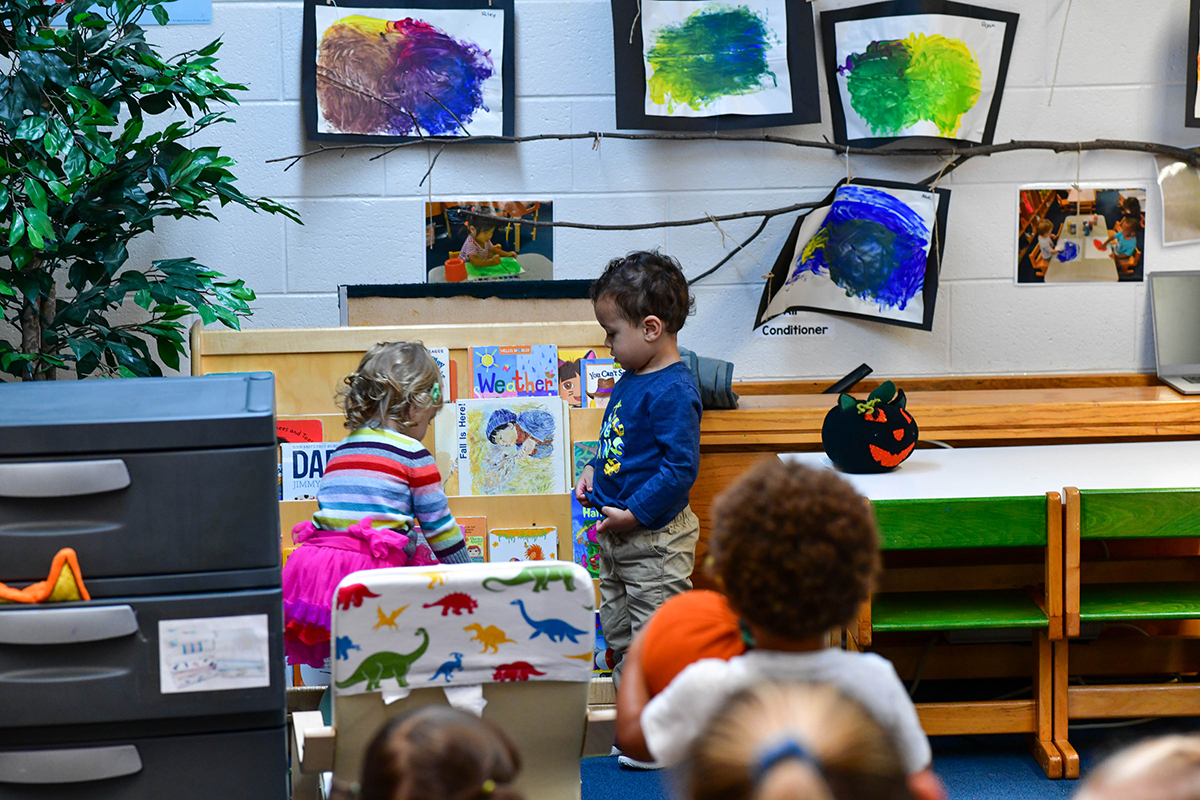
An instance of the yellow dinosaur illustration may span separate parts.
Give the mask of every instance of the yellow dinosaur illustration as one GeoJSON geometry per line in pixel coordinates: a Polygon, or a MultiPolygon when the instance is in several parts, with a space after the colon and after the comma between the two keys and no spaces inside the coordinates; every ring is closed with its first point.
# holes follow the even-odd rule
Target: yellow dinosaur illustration
{"type": "Polygon", "coordinates": [[[389,614],[385,614],[381,606],[377,606],[377,610],[378,620],[374,626],[374,630],[386,626],[394,630],[397,630],[396,619],[409,605],[405,605],[395,610],[389,614]]]}
{"type": "Polygon", "coordinates": [[[498,645],[504,643],[515,643],[515,640],[509,639],[504,631],[494,625],[490,625],[485,628],[476,623],[464,627],[463,631],[476,631],[471,640],[481,642],[484,646],[480,653],[486,653],[489,649],[498,654],[498,645]]]}
{"type": "Polygon", "coordinates": [[[583,661],[592,661],[595,654],[592,652],[582,654],[578,655],[564,655],[565,658],[575,659],[583,661]]]}
{"type": "Polygon", "coordinates": [[[420,577],[426,577],[430,579],[429,588],[432,589],[437,585],[444,585],[446,574],[445,572],[430,572],[428,573],[422,573],[420,577]]]}

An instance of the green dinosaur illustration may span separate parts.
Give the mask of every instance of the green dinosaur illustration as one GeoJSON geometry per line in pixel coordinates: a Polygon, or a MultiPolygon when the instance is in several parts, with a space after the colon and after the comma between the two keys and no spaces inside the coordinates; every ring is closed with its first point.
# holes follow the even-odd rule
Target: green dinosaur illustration
{"type": "Polygon", "coordinates": [[[483,587],[492,591],[501,591],[502,589],[495,589],[487,585],[492,581],[507,586],[513,586],[534,581],[533,591],[538,592],[548,589],[551,581],[561,580],[568,591],[575,591],[574,577],[570,568],[553,566],[534,566],[522,569],[520,573],[511,579],[487,578],[483,581],[483,587]]]}
{"type": "Polygon", "coordinates": [[[410,654],[401,654],[384,651],[375,653],[365,659],[347,680],[337,682],[338,688],[347,688],[363,681],[367,681],[366,691],[374,691],[379,689],[382,680],[390,678],[396,679],[400,687],[407,687],[406,677],[408,670],[425,652],[429,644],[429,635],[424,627],[416,629],[415,635],[424,636],[424,643],[410,654]]]}

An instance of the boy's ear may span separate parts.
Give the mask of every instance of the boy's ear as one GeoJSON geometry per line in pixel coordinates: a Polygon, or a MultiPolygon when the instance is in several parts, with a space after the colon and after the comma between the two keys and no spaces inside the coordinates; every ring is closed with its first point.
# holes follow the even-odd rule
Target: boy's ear
{"type": "Polygon", "coordinates": [[[654,315],[649,315],[643,319],[643,333],[648,341],[653,341],[660,337],[665,331],[665,326],[661,319],[654,315]]]}

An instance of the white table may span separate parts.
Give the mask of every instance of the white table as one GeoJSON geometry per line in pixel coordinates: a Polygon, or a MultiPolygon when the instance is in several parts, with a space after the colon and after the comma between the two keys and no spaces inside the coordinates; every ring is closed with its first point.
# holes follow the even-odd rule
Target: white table
{"type": "Polygon", "coordinates": [[[1046,271],[1045,282],[1118,281],[1117,267],[1109,255],[1108,249],[1099,250],[1094,246],[1094,241],[1104,242],[1110,234],[1105,219],[1102,215],[1071,215],[1064,220],[1059,232],[1056,246],[1060,246],[1069,241],[1079,250],[1076,258],[1062,263],[1055,254],[1046,271]],[[1084,221],[1094,223],[1092,233],[1086,237],[1082,234],[1084,221]],[[1074,235],[1069,231],[1072,222],[1076,226],[1074,235]]]}
{"type": "MultiPolygon", "coordinates": [[[[942,449],[918,449],[892,473],[841,475],[870,500],[1035,496],[1073,486],[1083,490],[1179,488],[1200,487],[1200,441],[1150,442],[942,449]]],[[[824,453],[779,454],[785,461],[805,464],[810,467],[834,469],[824,453]]]]}

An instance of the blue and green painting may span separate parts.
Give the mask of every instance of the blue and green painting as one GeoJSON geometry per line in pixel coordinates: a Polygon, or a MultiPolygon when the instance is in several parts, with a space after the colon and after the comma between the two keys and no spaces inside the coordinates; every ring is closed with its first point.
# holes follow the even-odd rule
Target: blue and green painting
{"type": "Polygon", "coordinates": [[[807,274],[827,276],[849,296],[878,304],[881,311],[887,309],[903,310],[923,289],[931,233],[930,226],[913,208],[889,192],[871,187],[848,185],[839,189],[823,223],[802,250],[785,285],[794,283],[807,274]]]}
{"type": "Polygon", "coordinates": [[[697,111],[710,106],[721,98],[747,95],[778,86],[778,78],[768,65],[768,51],[781,40],[770,27],[765,13],[758,12],[745,5],[732,6],[719,3],[706,3],[681,21],[666,24],[646,32],[646,59],[652,71],[647,80],[648,96],[655,105],[666,106],[668,115],[675,113],[677,106],[686,105],[697,111]]]}
{"type": "Polygon", "coordinates": [[[872,41],[862,53],[850,53],[837,71],[845,79],[851,105],[875,136],[896,136],[921,121],[933,122],[942,137],[957,138],[964,114],[974,108],[981,94],[982,72],[976,56],[963,41],[938,34],[930,35],[913,33],[904,39],[872,41]]]}

